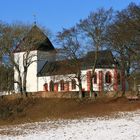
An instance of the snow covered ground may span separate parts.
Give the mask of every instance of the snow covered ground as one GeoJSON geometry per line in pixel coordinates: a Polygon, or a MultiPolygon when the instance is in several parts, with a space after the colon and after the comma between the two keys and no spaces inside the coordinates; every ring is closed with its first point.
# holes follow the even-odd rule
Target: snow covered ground
{"type": "Polygon", "coordinates": [[[34,123],[26,124],[11,126],[0,127],[0,140],[140,140],[140,109],[139,111],[128,113],[120,113],[118,118],[117,116],[119,115],[114,116],[114,118],[105,117],[95,118],[87,118],[76,120],[61,120],[53,121],[47,120],[44,122],[38,122],[34,123]]]}

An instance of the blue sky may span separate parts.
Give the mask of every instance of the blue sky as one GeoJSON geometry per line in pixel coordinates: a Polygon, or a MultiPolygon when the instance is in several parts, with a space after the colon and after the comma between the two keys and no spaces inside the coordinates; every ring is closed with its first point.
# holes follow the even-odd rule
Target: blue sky
{"type": "Polygon", "coordinates": [[[140,0],[0,0],[0,20],[10,23],[12,22],[21,21],[25,23],[33,23],[34,19],[33,15],[35,14],[36,15],[37,23],[48,28],[54,33],[61,31],[62,27],[67,28],[68,28],[74,25],[81,19],[87,17],[90,12],[102,7],[107,8],[113,7],[115,10],[119,10],[125,8],[130,2],[134,2],[138,4],[140,4],[140,0]]]}

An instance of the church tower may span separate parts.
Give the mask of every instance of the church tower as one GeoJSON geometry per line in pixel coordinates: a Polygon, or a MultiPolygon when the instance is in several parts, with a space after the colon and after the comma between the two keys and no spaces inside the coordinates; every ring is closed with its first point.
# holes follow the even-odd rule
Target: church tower
{"type": "Polygon", "coordinates": [[[17,46],[14,52],[14,60],[17,65],[18,69],[16,68],[14,68],[14,80],[16,81],[14,85],[15,92],[18,93],[20,92],[20,88],[19,83],[21,83],[23,88],[26,82],[26,91],[29,92],[37,92],[38,90],[38,82],[37,75],[40,70],[43,66],[43,65],[49,61],[54,61],[56,52],[54,47],[48,38],[40,29],[37,25],[34,25],[28,33],[24,38],[17,46]],[[21,80],[22,82],[20,82],[20,78],[21,80]]]}

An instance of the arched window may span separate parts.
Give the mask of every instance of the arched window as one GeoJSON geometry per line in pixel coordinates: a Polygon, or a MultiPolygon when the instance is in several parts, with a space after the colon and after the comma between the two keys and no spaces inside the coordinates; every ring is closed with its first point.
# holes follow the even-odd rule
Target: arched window
{"type": "Polygon", "coordinates": [[[44,85],[44,90],[47,91],[48,91],[48,84],[46,82],[44,85]]]}
{"type": "Polygon", "coordinates": [[[95,84],[97,84],[97,73],[95,71],[93,82],[95,84]]]}
{"type": "Polygon", "coordinates": [[[119,86],[121,81],[120,73],[118,73],[117,76],[117,82],[119,86]]]}
{"type": "Polygon", "coordinates": [[[105,76],[105,82],[110,84],[111,83],[111,79],[112,77],[110,72],[107,72],[105,76]]]}
{"type": "Polygon", "coordinates": [[[64,89],[64,80],[61,80],[60,83],[60,90],[63,91],[64,89]]]}
{"type": "Polygon", "coordinates": [[[50,91],[54,91],[54,83],[51,79],[50,84],[50,91]]]}
{"type": "Polygon", "coordinates": [[[76,80],[74,79],[73,78],[71,82],[72,86],[72,90],[76,89],[76,80]]]}

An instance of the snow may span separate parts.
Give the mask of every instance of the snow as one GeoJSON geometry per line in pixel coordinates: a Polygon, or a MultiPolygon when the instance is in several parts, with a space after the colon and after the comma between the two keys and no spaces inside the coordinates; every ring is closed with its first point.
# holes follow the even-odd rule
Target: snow
{"type": "Polygon", "coordinates": [[[129,113],[129,112],[124,113],[120,113],[116,115],[112,118],[113,117],[105,117],[89,118],[70,120],[55,120],[57,121],[48,120],[41,122],[32,123],[19,125],[9,126],[0,127],[0,140],[140,140],[140,110],[138,111],[129,113]]]}

